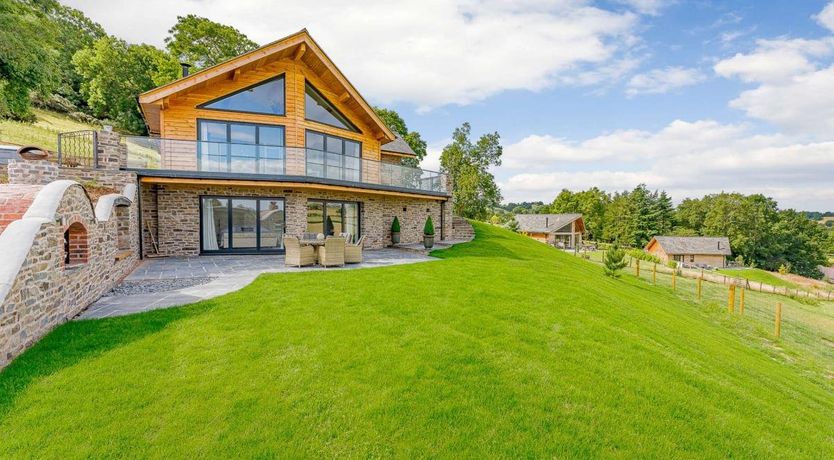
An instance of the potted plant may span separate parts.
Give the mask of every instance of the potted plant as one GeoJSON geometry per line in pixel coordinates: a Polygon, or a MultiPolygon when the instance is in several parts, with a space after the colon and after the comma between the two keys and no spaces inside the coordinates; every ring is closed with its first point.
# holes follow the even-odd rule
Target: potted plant
{"type": "Polygon", "coordinates": [[[426,221],[424,228],[424,247],[427,249],[432,249],[434,242],[434,229],[432,221],[431,216],[429,216],[426,221]]]}
{"type": "Polygon", "coordinates": [[[395,216],[391,226],[391,236],[392,244],[399,244],[400,240],[400,224],[398,218],[395,216]]]}

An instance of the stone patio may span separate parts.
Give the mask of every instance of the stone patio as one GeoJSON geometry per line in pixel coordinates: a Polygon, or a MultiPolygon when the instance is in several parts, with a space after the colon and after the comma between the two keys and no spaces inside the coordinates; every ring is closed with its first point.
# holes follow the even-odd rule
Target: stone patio
{"type": "Polygon", "coordinates": [[[208,299],[240,289],[252,282],[261,273],[293,272],[319,270],[348,270],[398,265],[439,260],[420,253],[392,248],[376,250],[365,250],[363,263],[346,265],[340,268],[325,268],[317,266],[299,268],[284,266],[284,255],[236,255],[162,258],[144,260],[123,282],[134,284],[146,283],[158,287],[160,280],[188,280],[202,281],[206,278],[213,278],[210,282],[178,289],[129,295],[118,295],[106,294],[78,315],[77,320],[118,316],[187,304],[208,299]]]}

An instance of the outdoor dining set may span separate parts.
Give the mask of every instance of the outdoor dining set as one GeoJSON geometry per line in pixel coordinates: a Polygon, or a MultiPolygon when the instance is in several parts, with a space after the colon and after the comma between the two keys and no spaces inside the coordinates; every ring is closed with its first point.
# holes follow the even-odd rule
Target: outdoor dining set
{"type": "Polygon", "coordinates": [[[342,266],[346,264],[361,263],[363,256],[364,235],[354,243],[350,243],[352,234],[341,233],[337,236],[326,236],[320,233],[304,233],[301,238],[293,236],[284,236],[285,258],[285,265],[300,267],[318,264],[324,267],[342,266]]]}

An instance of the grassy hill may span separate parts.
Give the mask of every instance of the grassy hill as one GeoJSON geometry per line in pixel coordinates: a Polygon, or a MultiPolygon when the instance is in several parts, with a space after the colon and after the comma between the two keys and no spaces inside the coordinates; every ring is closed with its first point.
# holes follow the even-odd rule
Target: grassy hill
{"type": "Polygon", "coordinates": [[[720,273],[728,276],[729,277],[739,278],[767,284],[778,287],[786,287],[793,289],[800,287],[796,284],[778,277],[772,273],[761,269],[751,268],[745,268],[743,269],[724,269],[716,270],[720,273]]]}
{"type": "Polygon", "coordinates": [[[99,126],[79,122],[63,114],[39,109],[33,109],[38,121],[31,123],[25,123],[0,119],[0,143],[18,145],[36,145],[52,151],[57,151],[57,135],[62,132],[99,129],[99,126]]]}
{"type": "Polygon", "coordinates": [[[834,458],[834,357],[812,357],[788,328],[783,340],[728,315],[718,305],[685,301],[670,290],[627,275],[618,280],[605,277],[600,266],[495,227],[475,223],[476,241],[436,253],[443,261],[376,269],[264,275],[241,291],[189,306],[120,318],[72,322],[57,329],[0,374],[0,457],[172,456],[177,457],[392,457],[561,457],[834,458]]]}

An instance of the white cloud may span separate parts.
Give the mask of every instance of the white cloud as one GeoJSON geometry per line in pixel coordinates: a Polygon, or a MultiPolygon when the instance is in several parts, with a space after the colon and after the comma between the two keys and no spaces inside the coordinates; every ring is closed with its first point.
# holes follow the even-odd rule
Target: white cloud
{"type": "Polygon", "coordinates": [[[748,54],[739,53],[730,58],[719,61],[714,67],[715,72],[721,76],[729,78],[736,77],[747,82],[779,82],[788,80],[793,77],[814,70],[815,65],[810,58],[826,56],[834,51],[834,40],[827,38],[818,40],[791,39],[769,40],[759,40],[755,51],[748,54]]]}
{"type": "Polygon", "coordinates": [[[646,73],[635,75],[630,79],[627,85],[626,93],[632,96],[640,94],[652,94],[665,93],[675,89],[696,84],[704,80],[705,76],[697,69],[678,67],[667,67],[662,69],[654,69],[646,73]]]}
{"type": "Polygon", "coordinates": [[[818,22],[823,26],[832,31],[834,31],[834,2],[831,2],[817,15],[815,17],[818,22]]]}
{"type": "Polygon", "coordinates": [[[178,15],[193,13],[236,27],[260,43],[266,43],[306,27],[350,79],[374,102],[386,104],[396,101],[410,102],[424,109],[450,104],[468,104],[508,90],[542,90],[558,84],[571,75],[607,66],[636,41],[632,34],[639,18],[631,12],[612,12],[593,6],[590,0],[529,0],[511,3],[498,0],[416,0],[391,3],[386,0],[370,0],[345,3],[339,0],[326,0],[315,2],[283,2],[206,0],[126,2],[115,8],[110,0],[67,0],[69,4],[79,8],[104,25],[109,32],[135,42],[143,41],[160,45],[178,15]]]}
{"type": "Polygon", "coordinates": [[[643,14],[654,15],[659,14],[660,10],[674,2],[670,0],[615,0],[619,3],[627,5],[636,11],[643,14]]]}
{"type": "Polygon", "coordinates": [[[547,136],[530,136],[505,148],[504,164],[526,169],[516,174],[505,174],[500,183],[507,201],[552,199],[563,188],[578,190],[595,186],[611,191],[630,188],[645,182],[649,187],[666,189],[677,199],[725,190],[747,193],[764,193],[777,199],[782,205],[815,209],[828,209],[834,197],[831,179],[834,175],[834,142],[805,143],[781,134],[757,135],[748,125],[728,125],[709,120],[690,122],[676,120],[657,132],[623,130],[574,143],[547,136]]]}

